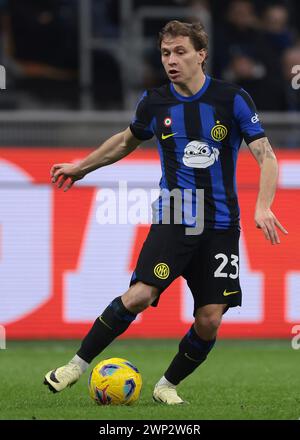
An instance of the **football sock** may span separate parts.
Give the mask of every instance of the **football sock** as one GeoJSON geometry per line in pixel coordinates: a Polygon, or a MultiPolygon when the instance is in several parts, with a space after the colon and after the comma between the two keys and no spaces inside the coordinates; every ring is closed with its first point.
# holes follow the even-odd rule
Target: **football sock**
{"type": "Polygon", "coordinates": [[[156,385],[164,385],[175,388],[177,386],[173,384],[166,379],[165,376],[161,376],[163,377],[158,381],[156,385]]]}
{"type": "Polygon", "coordinates": [[[77,355],[75,355],[73,359],[70,362],[70,363],[77,364],[80,368],[83,374],[86,371],[89,365],[89,363],[85,361],[77,355]]]}
{"type": "Polygon", "coordinates": [[[136,318],[137,315],[132,313],[126,309],[120,297],[116,297],[104,311],[101,316],[96,319],[92,327],[83,340],[80,348],[77,353],[80,358],[89,363],[111,343],[115,338],[123,333],[136,318]]]}
{"type": "Polygon", "coordinates": [[[205,341],[198,336],[193,326],[192,326],[188,333],[184,336],[179,345],[179,350],[164,375],[167,380],[173,384],[176,385],[195,370],[200,364],[204,362],[208,354],[215,344],[216,339],[205,341]]]}

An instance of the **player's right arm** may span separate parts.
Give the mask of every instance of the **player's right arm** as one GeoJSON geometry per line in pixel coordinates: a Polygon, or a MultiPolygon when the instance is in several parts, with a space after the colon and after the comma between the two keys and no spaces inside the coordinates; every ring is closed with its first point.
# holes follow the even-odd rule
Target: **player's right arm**
{"type": "Polygon", "coordinates": [[[99,168],[113,163],[118,161],[126,156],[136,149],[137,147],[142,141],[136,138],[129,127],[124,131],[116,134],[107,140],[78,164],[66,163],[56,164],[52,166],[50,173],[52,179],[52,183],[57,183],[58,188],[62,188],[64,185],[64,192],[71,188],[75,181],[82,179],[85,175],[99,168]]]}

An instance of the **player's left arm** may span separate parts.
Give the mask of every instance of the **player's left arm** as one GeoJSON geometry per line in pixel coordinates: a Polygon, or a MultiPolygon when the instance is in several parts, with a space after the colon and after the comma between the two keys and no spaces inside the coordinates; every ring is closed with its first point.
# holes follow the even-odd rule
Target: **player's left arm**
{"type": "Polygon", "coordinates": [[[279,244],[280,241],[276,227],[285,234],[289,233],[281,224],[271,210],[271,206],[275,195],[278,175],[278,165],[276,157],[267,137],[262,137],[249,143],[248,147],[260,166],[260,178],[259,191],[256,204],[255,213],[255,225],[262,230],[266,238],[271,241],[272,244],[279,244]]]}

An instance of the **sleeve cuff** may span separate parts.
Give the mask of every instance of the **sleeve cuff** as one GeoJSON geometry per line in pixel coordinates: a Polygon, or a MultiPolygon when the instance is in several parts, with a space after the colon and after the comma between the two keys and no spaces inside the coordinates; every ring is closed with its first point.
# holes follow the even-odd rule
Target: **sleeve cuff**
{"type": "Polygon", "coordinates": [[[132,124],[130,124],[129,127],[131,131],[134,136],[135,137],[139,140],[143,141],[151,139],[153,136],[153,134],[142,129],[139,129],[132,124]]]}
{"type": "Polygon", "coordinates": [[[264,131],[259,133],[258,133],[254,135],[250,136],[246,134],[244,134],[244,138],[246,143],[249,145],[249,143],[253,142],[253,141],[257,140],[266,136],[265,132],[264,131]]]}

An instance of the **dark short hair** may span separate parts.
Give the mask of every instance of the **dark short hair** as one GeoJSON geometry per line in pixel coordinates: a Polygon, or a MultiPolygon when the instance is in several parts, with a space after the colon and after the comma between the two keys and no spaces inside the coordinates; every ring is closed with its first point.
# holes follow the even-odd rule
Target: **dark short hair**
{"type": "MultiPolygon", "coordinates": [[[[189,37],[195,50],[198,51],[202,49],[208,50],[208,36],[204,29],[203,25],[200,23],[189,23],[183,22],[176,20],[172,20],[165,25],[159,33],[158,44],[160,49],[162,41],[167,34],[173,37],[181,36],[185,36],[189,37]]],[[[204,67],[205,61],[202,63],[202,67],[204,67]]]]}

